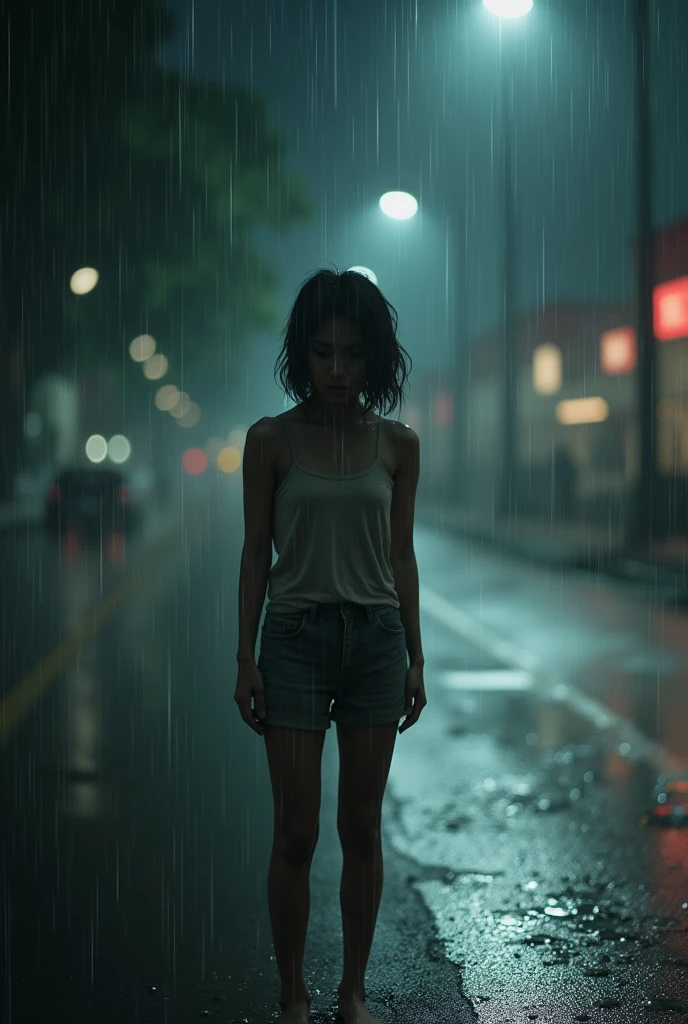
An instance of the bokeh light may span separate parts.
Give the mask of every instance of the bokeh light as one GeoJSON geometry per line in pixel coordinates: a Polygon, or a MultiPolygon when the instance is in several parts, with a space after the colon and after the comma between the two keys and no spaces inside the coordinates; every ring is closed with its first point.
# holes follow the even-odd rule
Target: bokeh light
{"type": "Polygon", "coordinates": [[[243,453],[248,428],[242,425],[239,425],[230,432],[227,439],[227,444],[236,448],[243,453]]]}
{"type": "Polygon", "coordinates": [[[162,411],[168,411],[173,408],[177,401],[180,393],[177,387],[173,385],[164,385],[157,390],[155,397],[155,404],[158,409],[162,411]]]}
{"type": "Polygon", "coordinates": [[[183,468],[188,474],[193,476],[202,474],[207,467],[208,463],[207,457],[204,451],[198,448],[189,448],[184,452],[183,459],[183,468]]]}
{"type": "Polygon", "coordinates": [[[224,473],[232,473],[236,471],[241,464],[241,456],[238,450],[232,446],[225,446],[219,453],[217,459],[217,464],[220,470],[224,473]]]}
{"type": "Polygon", "coordinates": [[[108,455],[111,461],[117,464],[121,464],[127,461],[131,453],[131,445],[128,439],[124,435],[118,434],[112,437],[108,443],[108,455]]]}
{"type": "Polygon", "coordinates": [[[73,293],[79,295],[86,294],[95,288],[99,278],[98,271],[91,267],[83,267],[74,272],[70,279],[70,288],[73,293]]]}
{"type": "Polygon", "coordinates": [[[145,334],[133,339],[129,347],[129,352],[132,359],[137,362],[144,362],[152,357],[156,349],[156,341],[152,336],[145,334]]]}
{"type": "Polygon", "coordinates": [[[178,425],[187,428],[195,426],[199,422],[200,416],[200,408],[196,403],[191,402],[186,412],[180,417],[176,418],[178,425]]]}
{"type": "Polygon", "coordinates": [[[174,403],[168,410],[171,415],[176,418],[183,416],[189,409],[191,402],[189,395],[186,392],[180,391],[174,403]]]}
{"type": "Polygon", "coordinates": [[[168,367],[168,361],[167,357],[161,354],[156,354],[147,359],[143,365],[144,376],[149,379],[153,380],[161,378],[167,373],[168,367]]]}
{"type": "Polygon", "coordinates": [[[89,437],[85,446],[86,455],[91,462],[98,463],[102,462],[106,458],[108,449],[107,441],[102,435],[94,434],[89,437]]]}

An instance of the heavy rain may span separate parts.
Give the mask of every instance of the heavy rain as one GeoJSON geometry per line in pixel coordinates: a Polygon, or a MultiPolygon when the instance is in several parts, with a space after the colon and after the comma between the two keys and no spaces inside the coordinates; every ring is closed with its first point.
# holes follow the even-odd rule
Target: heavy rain
{"type": "Polygon", "coordinates": [[[4,0],[1,43],[0,504],[0,1024],[255,1024],[489,1024],[675,1021],[688,1005],[688,0],[4,0]]]}

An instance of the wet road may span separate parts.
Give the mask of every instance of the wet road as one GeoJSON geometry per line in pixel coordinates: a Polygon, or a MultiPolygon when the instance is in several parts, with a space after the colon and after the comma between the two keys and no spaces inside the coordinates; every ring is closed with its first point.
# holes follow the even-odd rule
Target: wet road
{"type": "MultiPolygon", "coordinates": [[[[645,998],[678,998],[687,986],[688,829],[655,827],[659,772],[683,774],[688,755],[685,673],[688,639],[685,618],[605,580],[556,575],[416,524],[428,704],[418,725],[398,740],[384,808],[385,888],[367,977],[372,1009],[384,1021],[571,1019],[640,1020],[645,998]],[[594,1006],[608,998],[620,1006],[594,1006]]],[[[106,1021],[270,1020],[275,1016],[278,982],[271,951],[265,888],[272,833],[272,800],[262,741],[243,724],[234,703],[238,571],[243,532],[239,481],[220,496],[187,503],[183,517],[157,520],[133,544],[58,548],[34,531],[0,533],[5,577],[2,598],[2,856],[3,1022],[106,1021]]],[[[337,754],[334,728],[325,746],[321,838],[314,858],[306,977],[314,995],[313,1021],[331,1020],[341,954],[338,885],[341,857],[335,828],[337,754]]]]}

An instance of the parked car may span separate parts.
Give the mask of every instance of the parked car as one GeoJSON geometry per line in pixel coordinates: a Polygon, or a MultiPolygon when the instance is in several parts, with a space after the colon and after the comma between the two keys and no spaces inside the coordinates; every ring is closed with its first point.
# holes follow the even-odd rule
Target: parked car
{"type": "Polygon", "coordinates": [[[109,468],[89,467],[68,469],[61,471],[47,492],[45,512],[45,527],[50,534],[57,535],[71,529],[77,529],[88,534],[106,534],[112,532],[133,533],[139,523],[140,513],[134,491],[123,471],[109,468]]]}

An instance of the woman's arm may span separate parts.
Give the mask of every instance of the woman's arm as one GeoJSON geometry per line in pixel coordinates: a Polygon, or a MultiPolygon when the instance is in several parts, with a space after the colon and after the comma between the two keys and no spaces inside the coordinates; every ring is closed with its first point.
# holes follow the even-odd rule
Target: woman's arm
{"type": "Polygon", "coordinates": [[[415,500],[420,468],[420,441],[415,432],[402,422],[395,425],[397,456],[397,463],[390,516],[391,526],[391,547],[390,556],[394,577],[395,587],[400,604],[400,615],[406,631],[406,643],[411,665],[424,665],[419,618],[419,584],[417,564],[413,544],[413,535],[415,500]]]}

